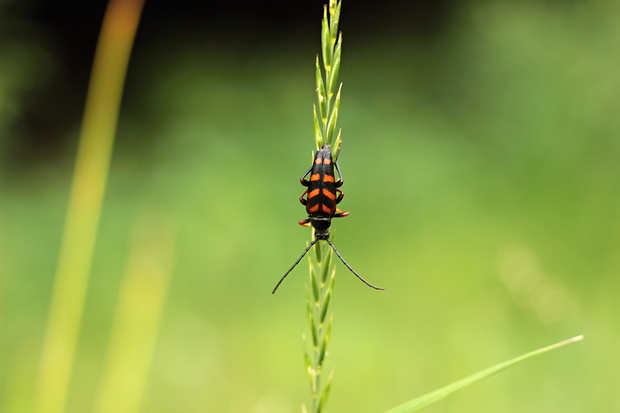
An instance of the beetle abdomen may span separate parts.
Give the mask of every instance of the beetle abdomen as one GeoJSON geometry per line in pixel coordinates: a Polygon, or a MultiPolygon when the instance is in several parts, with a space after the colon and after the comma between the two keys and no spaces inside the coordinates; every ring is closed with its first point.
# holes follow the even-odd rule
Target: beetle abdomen
{"type": "Polygon", "coordinates": [[[334,173],[334,167],[329,146],[325,143],[322,148],[317,152],[312,169],[311,169],[307,195],[306,211],[310,216],[319,217],[332,217],[336,212],[336,201],[337,197],[334,173]]]}

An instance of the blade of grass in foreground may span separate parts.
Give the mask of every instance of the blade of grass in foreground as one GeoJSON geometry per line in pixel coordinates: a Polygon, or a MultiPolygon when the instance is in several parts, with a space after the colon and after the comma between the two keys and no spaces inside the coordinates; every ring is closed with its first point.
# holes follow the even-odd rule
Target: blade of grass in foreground
{"type": "Polygon", "coordinates": [[[62,413],[66,411],[66,402],[82,317],[99,220],[104,196],[125,75],[133,42],[143,6],[143,0],[110,0],[102,26],[92,71],[86,104],[65,225],[41,353],[41,359],[34,397],[34,413],[62,413]]]}
{"type": "Polygon", "coordinates": [[[533,357],[547,352],[571,343],[582,340],[584,337],[580,335],[549,346],[535,350],[505,362],[501,363],[462,379],[430,393],[407,402],[390,410],[385,413],[409,413],[418,411],[436,402],[457,391],[507,368],[533,357]]]}

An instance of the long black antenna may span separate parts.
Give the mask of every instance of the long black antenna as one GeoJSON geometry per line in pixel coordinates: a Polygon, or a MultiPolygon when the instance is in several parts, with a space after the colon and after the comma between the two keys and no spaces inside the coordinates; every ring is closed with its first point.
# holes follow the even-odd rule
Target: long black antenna
{"type": "Polygon", "coordinates": [[[310,249],[319,239],[314,239],[305,250],[302,254],[289,269],[282,277],[278,282],[272,292],[272,294],[274,294],[280,285],[288,275],[298,264],[301,260],[307,253],[310,249]]]}
{"type": "MultiPolygon", "coordinates": [[[[378,287],[373,285],[368,282],[355,271],[344,259],[340,254],[336,248],[329,239],[324,239],[330,246],[346,267],[359,279],[365,284],[370,287],[377,290],[385,290],[385,288],[378,287]]],[[[280,285],[288,275],[298,264],[316,242],[320,240],[319,238],[315,238],[309,245],[302,254],[288,270],[282,277],[278,282],[272,292],[273,295],[280,285]]]]}
{"type": "Polygon", "coordinates": [[[358,278],[365,284],[370,287],[377,290],[385,290],[385,288],[378,287],[373,285],[368,282],[357,273],[344,259],[339,253],[335,246],[333,245],[329,239],[325,239],[325,241],[329,244],[336,254],[347,268],[358,278]]]}

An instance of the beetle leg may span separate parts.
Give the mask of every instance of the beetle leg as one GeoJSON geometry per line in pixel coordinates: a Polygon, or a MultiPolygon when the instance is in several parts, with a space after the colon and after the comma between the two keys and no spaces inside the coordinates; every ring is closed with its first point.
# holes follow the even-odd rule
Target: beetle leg
{"type": "Polygon", "coordinates": [[[344,181],[343,180],[342,175],[337,162],[334,162],[334,164],[338,173],[339,179],[339,180],[335,182],[335,185],[337,188],[343,185],[344,181]]]}
{"type": "Polygon", "coordinates": [[[300,182],[303,186],[308,187],[310,182],[304,178],[311,172],[312,168],[312,167],[308,169],[309,170],[305,172],[300,179],[300,182]]]}
{"type": "Polygon", "coordinates": [[[344,196],[344,192],[339,189],[336,189],[336,191],[338,195],[336,200],[336,204],[340,203],[342,200],[344,196]]]}
{"type": "Polygon", "coordinates": [[[336,209],[336,213],[332,216],[332,218],[345,217],[349,215],[349,212],[340,210],[341,209],[336,209]]]}
{"type": "Polygon", "coordinates": [[[308,200],[303,197],[308,193],[308,190],[307,190],[300,196],[299,201],[302,203],[300,204],[306,205],[308,200]]]}
{"type": "Polygon", "coordinates": [[[309,218],[305,218],[307,219],[301,220],[298,222],[299,224],[300,225],[308,227],[310,226],[311,219],[309,218]]]}

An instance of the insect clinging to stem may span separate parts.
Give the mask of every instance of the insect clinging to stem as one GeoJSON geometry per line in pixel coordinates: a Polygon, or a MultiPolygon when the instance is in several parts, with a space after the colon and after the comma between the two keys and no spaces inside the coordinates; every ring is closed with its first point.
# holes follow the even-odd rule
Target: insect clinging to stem
{"type": "Polygon", "coordinates": [[[287,271],[278,282],[272,292],[273,294],[288,275],[308,252],[312,246],[321,240],[327,242],[346,267],[366,285],[377,290],[385,290],[383,288],[372,285],[359,275],[344,259],[329,239],[329,228],[331,224],[331,218],[346,217],[350,213],[339,209],[335,206],[342,201],[344,194],[340,189],[344,182],[337,162],[333,161],[330,147],[326,142],[316,154],[312,165],[300,179],[301,184],[307,188],[298,200],[305,206],[309,217],[298,222],[301,226],[313,226],[315,239],[311,242],[302,254],[287,271]],[[338,173],[339,179],[335,181],[334,166],[338,173]],[[304,179],[310,174],[309,180],[304,179]]]}

